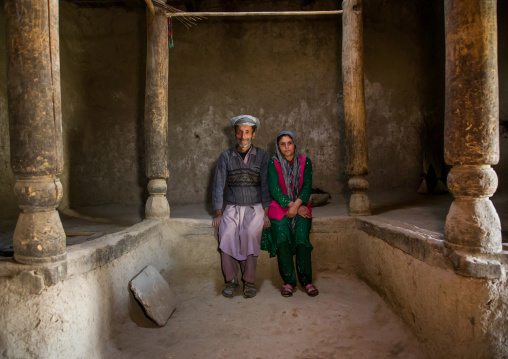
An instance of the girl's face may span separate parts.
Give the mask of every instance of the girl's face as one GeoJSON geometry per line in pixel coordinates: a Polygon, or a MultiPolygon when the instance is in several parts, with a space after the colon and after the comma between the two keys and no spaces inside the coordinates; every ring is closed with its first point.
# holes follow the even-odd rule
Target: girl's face
{"type": "Polygon", "coordinates": [[[295,146],[293,140],[290,136],[286,135],[284,135],[279,139],[278,144],[280,152],[283,154],[287,161],[291,161],[294,157],[295,153],[295,146]]]}

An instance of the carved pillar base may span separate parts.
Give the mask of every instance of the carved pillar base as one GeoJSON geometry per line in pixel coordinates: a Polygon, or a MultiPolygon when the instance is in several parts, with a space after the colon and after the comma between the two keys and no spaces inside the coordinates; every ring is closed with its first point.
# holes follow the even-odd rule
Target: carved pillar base
{"type": "Polygon", "coordinates": [[[349,187],[352,192],[349,205],[349,214],[352,216],[366,216],[371,215],[370,202],[368,197],[367,192],[369,185],[368,181],[361,177],[354,177],[349,180],[349,187]]]}
{"type": "Polygon", "coordinates": [[[66,237],[58,212],[55,210],[46,212],[21,213],[18,219],[13,239],[14,259],[18,262],[25,264],[30,264],[51,263],[64,260],[66,259],[65,241],[66,237]]]}
{"type": "Polygon", "coordinates": [[[56,209],[62,197],[62,185],[58,179],[50,178],[31,178],[29,179],[18,179],[14,187],[14,191],[22,211],[18,219],[13,237],[14,259],[20,263],[31,264],[53,263],[66,259],[66,236],[58,213],[56,209]]]}
{"type": "Polygon", "coordinates": [[[464,165],[453,167],[448,176],[448,186],[455,199],[446,218],[445,231],[445,245],[455,250],[467,251],[473,253],[499,253],[502,249],[501,223],[495,208],[489,198],[494,194],[498,184],[497,175],[490,165],[464,165]]]}
{"type": "Polygon", "coordinates": [[[170,217],[170,209],[169,204],[166,197],[167,189],[166,179],[151,179],[148,185],[148,189],[150,196],[146,202],[145,213],[146,219],[164,219],[170,217]]]}

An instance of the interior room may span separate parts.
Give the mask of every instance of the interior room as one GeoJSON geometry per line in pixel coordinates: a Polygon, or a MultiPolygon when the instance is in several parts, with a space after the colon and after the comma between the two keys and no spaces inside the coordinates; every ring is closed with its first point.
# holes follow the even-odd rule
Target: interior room
{"type": "Polygon", "coordinates": [[[284,0],[263,1],[243,0],[47,0],[0,0],[0,358],[234,358],[266,358],[283,356],[295,358],[508,358],[508,286],[506,278],[508,256],[508,3],[504,1],[474,0],[463,6],[452,0],[284,0]],[[299,152],[311,159],[314,206],[311,232],[313,276],[321,294],[310,298],[300,286],[291,298],[282,298],[277,260],[263,251],[258,260],[255,299],[222,297],[224,282],[213,219],[212,191],[217,162],[222,152],[237,145],[230,118],[250,114],[261,121],[252,144],[275,156],[277,133],[288,129],[297,136],[299,152]],[[166,302],[175,306],[160,325],[130,288],[134,278],[152,266],[172,295],[166,302]]]}

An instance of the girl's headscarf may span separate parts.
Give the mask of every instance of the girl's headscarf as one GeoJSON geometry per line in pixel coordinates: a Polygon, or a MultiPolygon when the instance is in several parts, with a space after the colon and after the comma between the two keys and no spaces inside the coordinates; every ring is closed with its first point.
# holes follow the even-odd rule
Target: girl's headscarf
{"type": "Polygon", "coordinates": [[[295,201],[300,193],[301,189],[300,182],[300,169],[299,152],[295,135],[291,131],[285,130],[280,132],[277,136],[276,141],[276,152],[275,159],[280,163],[285,184],[287,190],[287,194],[291,201],[295,201]],[[279,141],[282,136],[287,136],[291,137],[294,143],[295,151],[293,166],[291,166],[284,156],[280,151],[279,146],[279,141]]]}

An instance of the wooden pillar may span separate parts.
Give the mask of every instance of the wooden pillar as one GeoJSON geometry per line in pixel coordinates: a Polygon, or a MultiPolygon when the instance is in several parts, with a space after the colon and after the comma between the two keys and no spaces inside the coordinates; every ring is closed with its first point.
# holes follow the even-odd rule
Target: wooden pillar
{"type": "Polygon", "coordinates": [[[349,212],[351,216],[370,215],[370,204],[367,192],[369,184],[366,178],[368,171],[368,155],[365,102],[363,68],[363,35],[362,0],[346,0],[342,2],[343,10],[343,36],[342,59],[343,81],[343,90],[346,136],[347,164],[347,172],[349,176],[349,187],[352,192],[349,207],[349,212]]]}
{"type": "Polygon", "coordinates": [[[10,139],[11,167],[17,180],[14,189],[21,211],[14,233],[13,243],[15,260],[25,264],[48,263],[60,261],[66,259],[66,239],[59,215],[56,209],[62,197],[62,188],[58,175],[62,172],[63,160],[60,80],[58,12],[58,0],[41,1],[37,0],[5,0],[6,18],[8,100],[10,139]]]}
{"type": "Polygon", "coordinates": [[[448,214],[445,227],[445,244],[452,249],[463,250],[470,252],[495,253],[502,250],[501,230],[499,217],[490,199],[497,189],[497,175],[491,166],[499,162],[499,111],[497,50],[496,0],[473,0],[467,1],[445,0],[446,59],[445,137],[444,146],[446,163],[453,166],[448,176],[448,188],[455,198],[448,214]]]}
{"type": "Polygon", "coordinates": [[[170,210],[166,196],[167,192],[167,185],[166,181],[169,176],[168,165],[168,138],[168,65],[169,58],[168,35],[168,20],[163,9],[155,7],[155,15],[147,8],[147,52],[146,75],[145,114],[145,165],[146,175],[150,180],[148,185],[149,197],[146,204],[145,213],[147,219],[164,218],[169,218],[170,210]]]}

